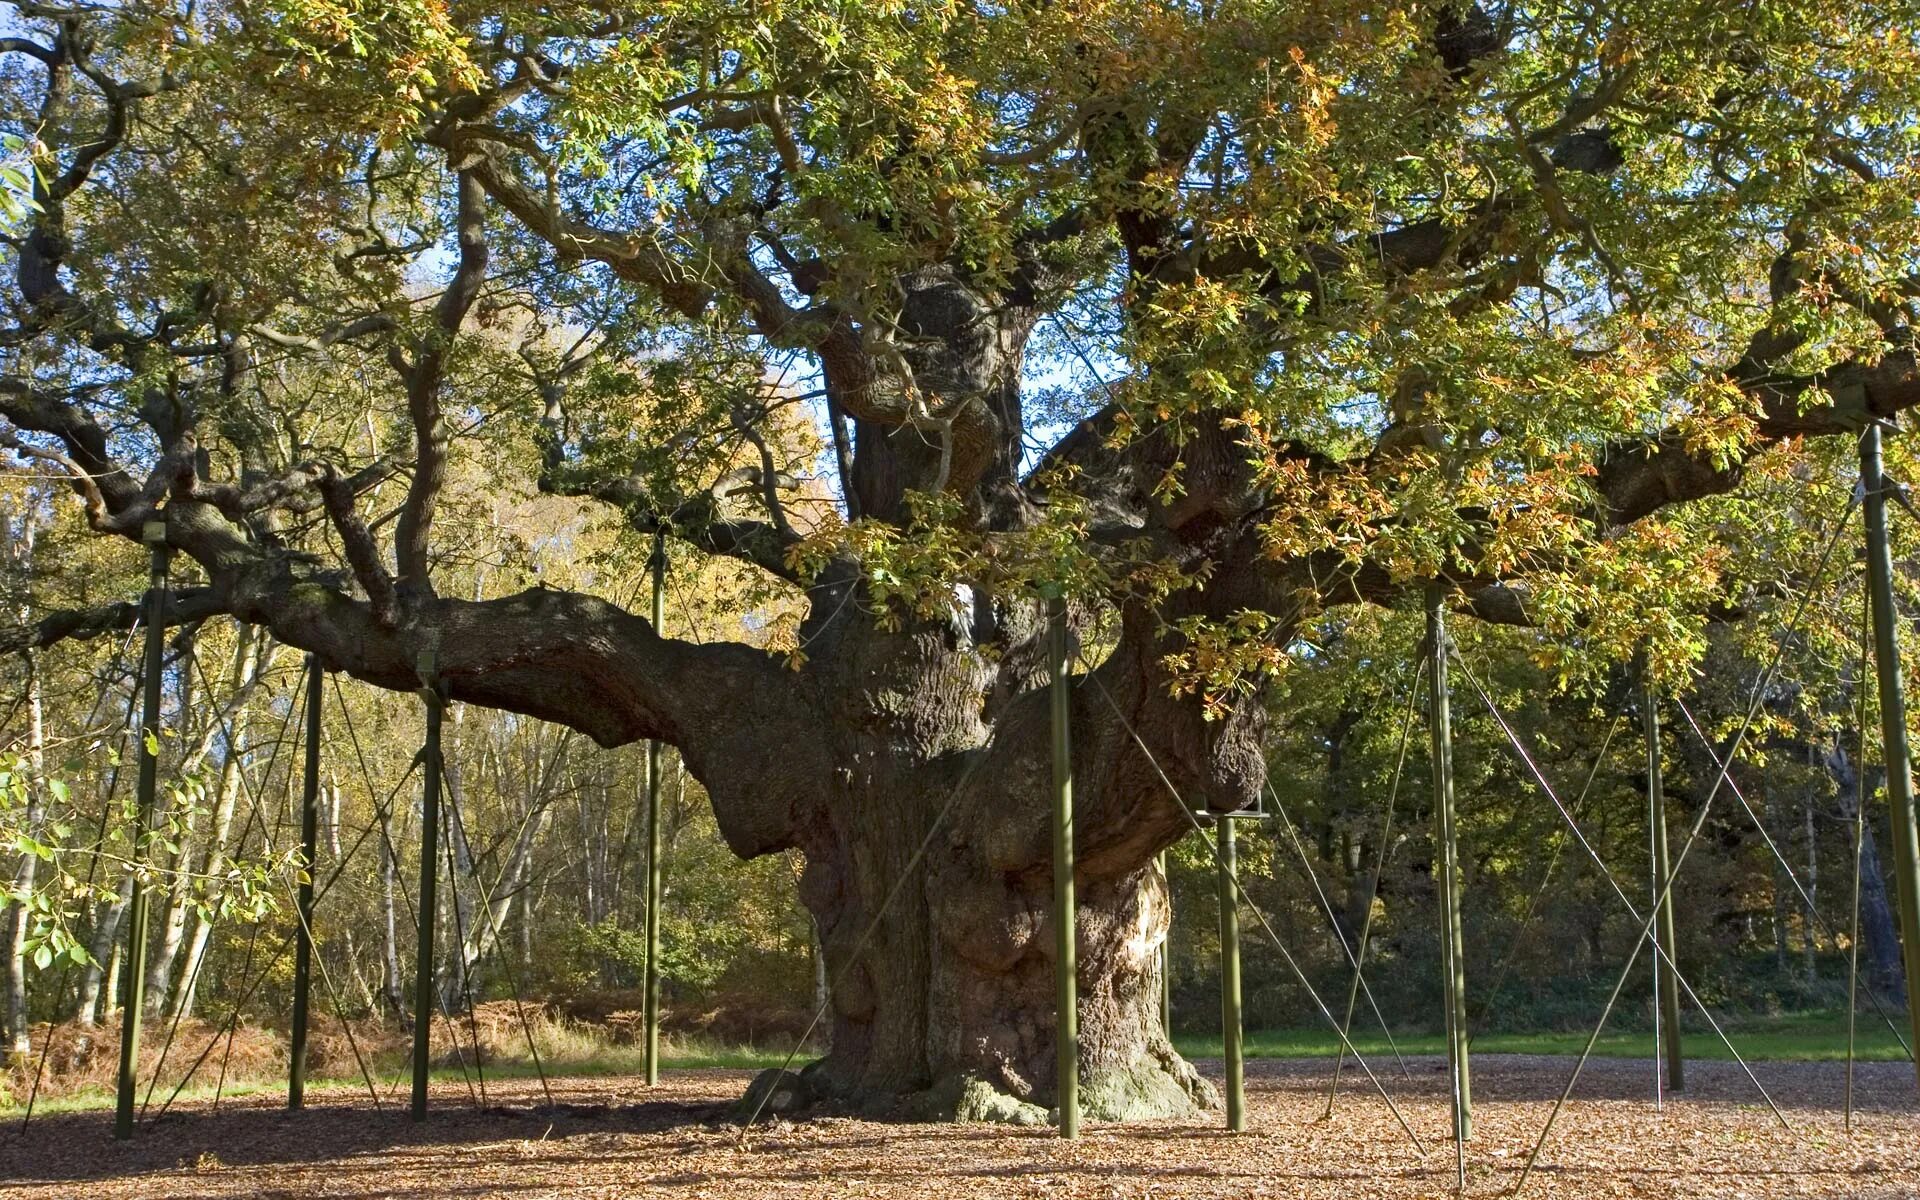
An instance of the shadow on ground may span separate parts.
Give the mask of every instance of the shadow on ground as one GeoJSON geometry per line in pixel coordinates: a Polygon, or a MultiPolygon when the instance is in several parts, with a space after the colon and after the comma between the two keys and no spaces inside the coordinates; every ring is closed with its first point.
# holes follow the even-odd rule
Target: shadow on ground
{"type": "MultiPolygon", "coordinates": [[[[1463,1164],[1470,1193],[1493,1195],[1511,1186],[1573,1064],[1564,1057],[1476,1055],[1476,1134],[1461,1165],[1446,1138],[1446,1073],[1437,1058],[1369,1063],[1427,1149],[1418,1154],[1370,1084],[1349,1066],[1332,1120],[1322,1121],[1331,1063],[1276,1059],[1249,1063],[1250,1132],[1228,1136],[1214,1120],[1092,1127],[1080,1142],[1066,1144],[1044,1129],[893,1125],[839,1117],[758,1127],[744,1141],[727,1116],[750,1071],[674,1071],[653,1091],[632,1078],[555,1080],[552,1107],[535,1080],[491,1084],[492,1104],[476,1107],[460,1084],[437,1086],[427,1122],[411,1123],[402,1101],[376,1111],[365,1094],[326,1091],[304,1113],[287,1114],[269,1097],[182,1107],[123,1143],[111,1140],[111,1113],[58,1113],[0,1132],[0,1196],[220,1200],[240,1196],[543,1196],[602,1195],[955,1197],[1052,1195],[1102,1197],[1282,1195],[1347,1199],[1449,1193],[1463,1164]]],[[[1856,1073],[1854,1134],[1840,1130],[1845,1077],[1841,1064],[1766,1063],[1753,1068],[1794,1129],[1784,1130],[1736,1063],[1690,1063],[1687,1092],[1654,1112],[1650,1061],[1609,1060],[1590,1063],[1556,1129],[1540,1169],[1554,1196],[1782,1196],[1920,1196],[1920,1111],[1911,1064],[1861,1064],[1856,1073]]]]}

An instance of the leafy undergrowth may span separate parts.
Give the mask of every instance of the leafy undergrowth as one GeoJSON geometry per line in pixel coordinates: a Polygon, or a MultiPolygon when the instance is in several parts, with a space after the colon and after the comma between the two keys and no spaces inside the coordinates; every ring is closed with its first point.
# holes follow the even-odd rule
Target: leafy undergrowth
{"type": "MultiPolygon", "coordinates": [[[[642,1073],[645,1053],[628,1022],[585,1022],[546,1006],[499,1001],[477,1005],[472,1013],[441,1017],[430,1029],[430,1053],[436,1079],[479,1093],[486,1079],[531,1079],[539,1075],[616,1076],[642,1073]]],[[[244,1023],[232,1029],[191,1018],[183,1022],[149,1021],[142,1036],[138,1069],[142,1107],[151,1111],[167,1104],[284,1092],[289,1054],[285,1032],[244,1023]]],[[[119,1021],[88,1028],[71,1023],[34,1029],[32,1053],[0,1070],[0,1116],[22,1112],[30,1096],[36,1113],[112,1107],[120,1046],[119,1021]]],[[[309,1036],[308,1092],[404,1095],[410,1069],[411,1037],[391,1021],[318,1022],[309,1036]]],[[[750,1068],[778,1062],[787,1050],[734,1044],[698,1034],[663,1034],[660,1061],[669,1068],[750,1068]]]]}

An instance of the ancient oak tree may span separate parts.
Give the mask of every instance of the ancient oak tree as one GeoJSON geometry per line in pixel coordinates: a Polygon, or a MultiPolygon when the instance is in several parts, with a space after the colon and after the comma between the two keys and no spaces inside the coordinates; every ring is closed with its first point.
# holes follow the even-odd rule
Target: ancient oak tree
{"type": "MultiPolygon", "coordinates": [[[[1063,589],[1090,676],[1074,697],[1084,1104],[1097,1117],[1184,1112],[1212,1095],[1159,1029],[1156,962],[1169,911],[1154,856],[1188,827],[1175,799],[1219,812],[1251,805],[1265,780],[1263,692],[1317,613],[1443,589],[1464,614],[1581,630],[1623,652],[1714,599],[1717,558],[1708,510],[1760,462],[1785,470],[1817,440],[1920,405],[1913,350],[1917,61],[1909,6],[1894,0],[1542,4],[1081,0],[1058,3],[338,3],[332,0],[74,6],[17,2],[0,48],[5,128],[32,183],[6,228],[0,438],[15,462],[67,478],[96,531],[132,542],[155,519],[189,567],[170,619],[233,615],[373,686],[414,690],[423,648],[455,698],[561,722],[608,746],[654,737],[678,747],[738,855],[800,851],[803,893],[835,970],[830,1053],[811,1070],[819,1093],[930,1114],[1029,1113],[1054,1095],[1042,596],[1063,589]],[[461,469],[514,473],[625,522],[632,544],[736,561],[795,626],[774,645],[748,624],[700,644],[663,637],[620,596],[547,589],[441,595],[435,567],[457,552],[461,469]],[[929,834],[925,866],[879,909],[929,834]]],[[[7,634],[13,648],[127,627],[129,604],[41,615],[7,634]]]]}

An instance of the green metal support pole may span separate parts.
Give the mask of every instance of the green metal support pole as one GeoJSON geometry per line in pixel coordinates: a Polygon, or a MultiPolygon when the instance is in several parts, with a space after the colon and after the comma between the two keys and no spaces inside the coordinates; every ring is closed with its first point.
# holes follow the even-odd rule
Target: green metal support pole
{"type": "Polygon", "coordinates": [[[1055,948],[1056,956],[1056,1081],[1060,1136],[1076,1139],[1079,1132],[1079,1056],[1077,1006],[1077,949],[1072,810],[1072,770],[1070,728],[1071,704],[1069,645],[1065,600],[1057,596],[1050,601],[1048,653],[1051,676],[1051,707],[1053,786],[1052,808],[1055,948]]]}
{"type": "Polygon", "coordinates": [[[1654,861],[1656,895],[1660,900],[1655,929],[1659,945],[1654,964],[1658,979],[1662,1047],[1667,1067],[1666,1089],[1676,1091],[1684,1089],[1684,1061],[1680,1023],[1680,994],[1676,958],[1677,939],[1673,897],[1669,885],[1672,875],[1664,794],[1658,697],[1649,679],[1643,698],[1643,721],[1647,756],[1650,839],[1654,861]]]}
{"type": "Polygon", "coordinates": [[[1465,980],[1458,851],[1454,805],[1448,673],[1449,646],[1444,621],[1444,597],[1437,587],[1428,595],[1427,626],[1430,660],[1429,680],[1431,760],[1437,833],[1441,854],[1441,894],[1444,988],[1456,1140],[1463,1144],[1471,1135],[1471,1093],[1465,994],[1465,980]]]}
{"type": "Polygon", "coordinates": [[[135,879],[128,910],[128,946],[122,972],[126,980],[118,1074],[114,1137],[124,1141],[134,1133],[136,1077],[147,974],[149,909],[147,883],[143,878],[147,839],[155,806],[163,679],[164,631],[170,557],[166,524],[163,518],[145,523],[142,538],[150,550],[150,580],[146,598],[141,737],[138,752],[137,814],[131,866],[135,879]]]}
{"type": "MultiPolygon", "coordinates": [[[[645,757],[647,867],[644,924],[646,950],[644,977],[644,1073],[647,1086],[656,1086],[659,1080],[660,923],[659,917],[663,894],[659,809],[662,769],[662,749],[659,740],[649,740],[645,757]]],[[[657,534],[650,562],[652,574],[652,622],[656,633],[664,628],[665,550],[663,537],[657,534]]]]}
{"type": "Polygon", "coordinates": [[[1881,430],[1877,423],[1868,425],[1860,441],[1860,467],[1867,546],[1867,570],[1883,737],[1883,757],[1891,811],[1890,823],[1910,1020],[1915,1045],[1920,1045],[1920,833],[1916,829],[1915,797],[1896,624],[1898,620],[1892,585],[1893,568],[1886,512],[1886,483],[1882,462],[1881,430]]]}
{"type": "Polygon", "coordinates": [[[317,836],[322,694],[322,674],[317,656],[306,655],[307,687],[307,711],[301,818],[302,856],[302,877],[297,896],[297,915],[292,1022],[290,1032],[290,1063],[287,1105],[290,1111],[303,1108],[309,1019],[317,836]]]}
{"type": "Polygon", "coordinates": [[[1237,851],[1234,817],[1222,815],[1216,823],[1216,859],[1218,876],[1221,1004],[1223,1032],[1223,1056],[1225,1073],[1227,1124],[1231,1132],[1242,1132],[1246,1129],[1243,1055],[1241,969],[1238,912],[1237,851]]]}
{"type": "Polygon", "coordinates": [[[1173,1034],[1171,1019],[1172,984],[1171,973],[1172,969],[1171,946],[1172,899],[1167,853],[1163,851],[1156,857],[1156,865],[1165,886],[1168,906],[1168,929],[1159,951],[1159,966],[1161,990],[1160,1005],[1160,1016],[1164,1035],[1171,1041],[1173,1034]]]}
{"type": "Polygon", "coordinates": [[[416,1122],[426,1119],[430,1062],[430,1035],[435,1003],[435,931],[440,795],[442,772],[441,739],[444,697],[438,683],[434,653],[423,653],[418,672],[425,686],[426,728],[422,757],[424,776],[421,815],[420,865],[412,1059],[411,1118],[416,1122]]]}

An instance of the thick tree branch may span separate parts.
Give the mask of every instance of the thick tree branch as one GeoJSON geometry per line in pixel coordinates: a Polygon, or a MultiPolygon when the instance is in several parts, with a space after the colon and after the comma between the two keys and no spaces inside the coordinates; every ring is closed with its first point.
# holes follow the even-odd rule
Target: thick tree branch
{"type": "Polygon", "coordinates": [[[120,532],[120,522],[140,500],[141,489],[123,467],[109,454],[107,434],[85,410],[61,397],[41,391],[22,379],[0,377],[0,415],[22,430],[49,435],[60,442],[73,475],[73,485],[87,503],[90,523],[104,531],[120,532]]]}
{"type": "Polygon", "coordinates": [[[408,406],[416,444],[416,459],[409,489],[396,526],[396,558],[401,589],[426,595],[433,593],[430,572],[431,531],[437,500],[446,480],[450,437],[441,406],[440,389],[452,344],[484,282],[488,256],[484,232],[484,191],[472,172],[461,172],[457,177],[456,230],[460,262],[434,309],[434,326],[417,345],[410,363],[394,353],[406,383],[408,406]]]}
{"type": "Polygon", "coordinates": [[[563,213],[556,197],[536,195],[500,157],[508,143],[500,132],[481,126],[458,126],[442,137],[460,173],[474,177],[492,198],[563,255],[587,258],[605,263],[622,278],[649,288],[683,316],[696,317],[711,303],[712,291],[693,270],[666,253],[650,238],[608,231],[563,213]]]}
{"type": "MultiPolygon", "coordinates": [[[[83,640],[132,629],[144,619],[144,601],[125,601],[87,609],[55,611],[37,621],[0,630],[0,654],[46,648],[65,640],[83,640]]],[[[171,592],[164,614],[164,625],[169,628],[197,623],[226,612],[217,590],[210,588],[189,588],[171,592]]]]}
{"type": "MultiPolygon", "coordinates": [[[[731,518],[721,513],[721,501],[744,490],[760,496],[769,487],[763,486],[761,468],[741,468],[723,477],[714,487],[666,512],[659,511],[640,480],[629,477],[588,481],[569,479],[552,467],[541,477],[540,488],[550,494],[594,498],[624,511],[629,527],[642,534],[666,533],[708,553],[750,563],[775,576],[804,586],[805,582],[787,562],[786,550],[801,539],[789,528],[784,530],[768,522],[731,518]]],[[[791,488],[798,483],[791,476],[775,474],[770,488],[791,488]]]]}
{"type": "Polygon", "coordinates": [[[383,629],[392,629],[397,621],[397,604],[394,584],[370,530],[357,513],[355,501],[359,488],[327,467],[316,481],[328,516],[342,542],[343,550],[354,575],[367,595],[373,620],[383,629]]]}

